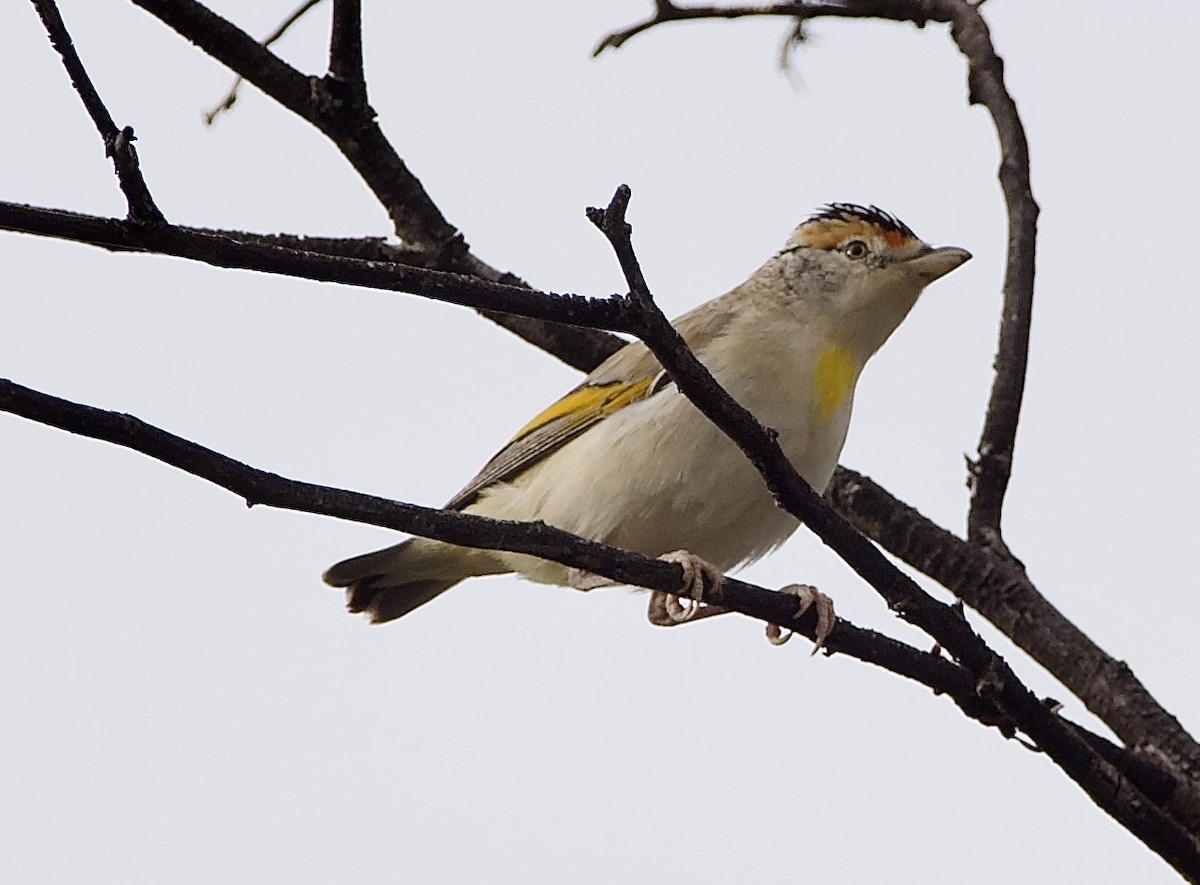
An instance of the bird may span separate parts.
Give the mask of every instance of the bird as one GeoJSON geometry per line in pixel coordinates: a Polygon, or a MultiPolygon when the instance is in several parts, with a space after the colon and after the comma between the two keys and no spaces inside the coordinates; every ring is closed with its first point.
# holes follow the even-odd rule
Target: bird
{"type": "MultiPolygon", "coordinates": [[[[444,509],[505,520],[540,521],[583,537],[682,565],[688,606],[672,594],[652,593],[649,618],[665,626],[724,609],[700,605],[704,584],[777,548],[800,524],[778,505],[745,455],[682,394],[646,345],[634,340],[611,355],[581,383],[520,428],[444,509]]],[[[821,207],[796,227],[784,245],[739,286],[677,318],[672,324],[718,383],[764,425],[773,429],[786,456],[812,489],[823,493],[831,479],[847,435],[856,384],[865,365],[910,312],[924,288],[972,258],[965,248],[928,245],[897,217],[875,206],[834,201],[821,207]]],[[[415,536],[398,544],[339,562],[323,573],[325,583],[345,590],[348,610],[379,624],[404,616],[470,577],[515,572],[533,581],[588,589],[610,582],[531,555],[470,548],[415,536]]],[[[800,608],[817,607],[819,646],[833,625],[832,601],[808,585],[791,585],[784,590],[800,597],[800,608]]]]}

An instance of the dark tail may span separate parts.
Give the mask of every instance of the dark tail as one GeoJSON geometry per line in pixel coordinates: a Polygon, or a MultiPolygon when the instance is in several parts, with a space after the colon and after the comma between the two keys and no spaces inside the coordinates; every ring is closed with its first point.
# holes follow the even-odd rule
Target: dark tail
{"type": "Polygon", "coordinates": [[[421,538],[413,538],[394,546],[345,560],[329,568],[322,577],[331,586],[345,589],[348,610],[353,613],[365,613],[372,623],[382,623],[399,618],[434,598],[468,577],[502,572],[509,570],[495,562],[490,552],[456,546],[421,538]]]}

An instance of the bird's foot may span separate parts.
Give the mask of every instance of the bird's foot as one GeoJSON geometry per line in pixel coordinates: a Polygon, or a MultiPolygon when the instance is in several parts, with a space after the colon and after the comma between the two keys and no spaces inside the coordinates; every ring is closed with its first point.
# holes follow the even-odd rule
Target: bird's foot
{"type": "MultiPolygon", "coordinates": [[[[798,609],[793,617],[798,619],[811,608],[815,609],[817,624],[814,639],[814,647],[812,653],[816,654],[824,645],[835,624],[836,618],[832,599],[810,585],[794,584],[782,588],[779,592],[798,597],[798,609]]],[[[766,639],[773,645],[784,645],[795,632],[789,629],[785,634],[778,624],[768,624],[766,628],[766,639]]]]}
{"type": "Polygon", "coordinates": [[[716,588],[722,579],[722,573],[708,562],[684,550],[680,550],[658,557],[664,561],[679,564],[683,570],[683,579],[681,590],[687,590],[689,598],[653,590],[647,614],[649,621],[656,626],[672,626],[700,618],[723,613],[728,610],[721,606],[702,605],[706,579],[710,588],[716,588]]]}
{"type": "Polygon", "coordinates": [[[606,577],[578,568],[569,568],[567,578],[568,586],[574,589],[586,592],[595,589],[617,585],[618,582],[606,577]]]}

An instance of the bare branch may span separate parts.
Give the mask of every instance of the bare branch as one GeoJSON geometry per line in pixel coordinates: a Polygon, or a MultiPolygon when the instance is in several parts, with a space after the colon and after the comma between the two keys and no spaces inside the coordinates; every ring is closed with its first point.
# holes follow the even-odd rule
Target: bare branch
{"type": "Polygon", "coordinates": [[[170,224],[152,227],[121,220],[0,202],[0,228],[82,242],[117,251],[150,252],[195,260],[218,267],[243,269],[390,291],[404,291],[450,303],[560,322],[629,331],[624,300],[547,293],[470,276],[375,260],[365,260],[278,246],[268,242],[252,241],[170,224]]]}
{"type": "Polygon", "coordinates": [[[631,288],[629,303],[640,311],[633,320],[634,332],[649,346],[684,395],[740,447],[758,470],[781,506],[801,520],[872,586],[901,617],[928,633],[977,679],[977,690],[994,699],[1008,717],[1104,810],[1187,877],[1200,882],[1200,846],[1171,816],[1146,798],[1137,787],[1061,721],[1024,686],[1005,661],[980,638],[958,612],[932,598],[893,565],[868,540],[830,509],[796,472],[776,442],[775,435],[723,391],[654,303],[636,260],[624,215],[630,196],[628,186],[620,186],[607,209],[589,209],[589,217],[609,238],[631,288]]]}
{"type": "Polygon", "coordinates": [[[606,48],[618,49],[633,37],[659,25],[675,21],[726,20],[757,16],[788,17],[800,21],[820,17],[869,18],[873,17],[912,22],[922,27],[931,16],[924,15],[920,2],[899,3],[892,0],[847,0],[843,3],[806,2],[802,0],[756,6],[719,7],[710,5],[689,7],[678,7],[668,0],[655,0],[655,11],[650,17],[626,28],[612,32],[602,38],[592,51],[593,57],[599,56],[606,48]]]}
{"type": "MultiPolygon", "coordinates": [[[[425,254],[389,244],[379,238],[348,239],[193,228],[167,224],[152,235],[140,227],[121,220],[0,201],[0,230],[9,230],[88,244],[115,251],[135,251],[171,255],[223,267],[233,267],[298,277],[343,282],[386,291],[409,291],[395,274],[425,269],[425,254]],[[338,258],[357,259],[357,263],[339,263],[338,258]]],[[[532,306],[539,297],[535,290],[508,274],[497,283],[463,274],[443,274],[435,279],[457,279],[466,286],[455,296],[452,289],[442,289],[450,296],[438,299],[473,307],[488,318],[511,329],[579,370],[590,371],[625,342],[598,327],[618,328],[607,321],[595,322],[577,311],[553,309],[535,316],[514,312],[519,302],[532,306]],[[512,301],[507,296],[518,292],[528,297],[512,301]],[[496,300],[489,294],[507,293],[496,300]]],[[[602,314],[612,308],[600,308],[602,314]]]]}
{"type": "Polygon", "coordinates": [[[1180,724],[1146,689],[1127,664],[1108,655],[1039,592],[1020,565],[990,547],[955,537],[863,475],[840,466],[825,496],[832,506],[856,527],[900,559],[942,584],[990,621],[1058,679],[1116,734],[1134,754],[1173,773],[1183,787],[1173,798],[1172,812],[1193,830],[1200,833],[1200,746],[1180,724]]]}
{"type": "Polygon", "coordinates": [[[120,187],[126,198],[129,220],[143,224],[158,224],[165,220],[152,197],[141,172],[136,150],[132,142],[136,139],[133,128],[128,126],[119,129],[103,103],[79,57],[54,0],[33,0],[54,48],[58,51],[69,76],[104,143],[106,155],[112,159],[120,187]]]}
{"type": "Polygon", "coordinates": [[[1014,446],[1025,383],[1034,288],[1038,208],[1031,191],[1029,150],[1024,128],[1015,103],[1004,84],[1003,65],[991,41],[989,29],[977,7],[963,0],[941,0],[936,4],[952,18],[951,34],[968,63],[969,102],[984,105],[993,118],[1001,150],[999,176],[1007,208],[1009,230],[1003,305],[994,381],[978,450],[979,458],[972,469],[973,493],[968,520],[968,536],[1008,553],[1001,538],[1002,505],[1011,475],[1014,446]]]}

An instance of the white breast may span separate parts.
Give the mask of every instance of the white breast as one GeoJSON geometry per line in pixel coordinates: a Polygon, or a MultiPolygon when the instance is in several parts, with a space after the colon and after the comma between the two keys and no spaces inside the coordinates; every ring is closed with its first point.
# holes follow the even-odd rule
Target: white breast
{"type": "MultiPolygon", "coordinates": [[[[726,571],[761,556],[785,540],[799,524],[776,505],[763,482],[741,451],[673,387],[607,418],[509,483],[501,484],[484,493],[467,511],[504,519],[539,520],[589,538],[652,556],[684,548],[726,571]]],[[[703,357],[719,381],[764,424],[777,430],[782,448],[802,476],[820,492],[832,476],[848,427],[851,396],[827,422],[817,419],[813,381],[815,349],[798,345],[794,327],[790,336],[769,327],[751,341],[715,342],[703,357]],[[736,349],[739,362],[736,374],[727,370],[736,349]]],[[[503,554],[510,567],[532,579],[550,583],[566,583],[566,567],[521,555],[503,554]]]]}

